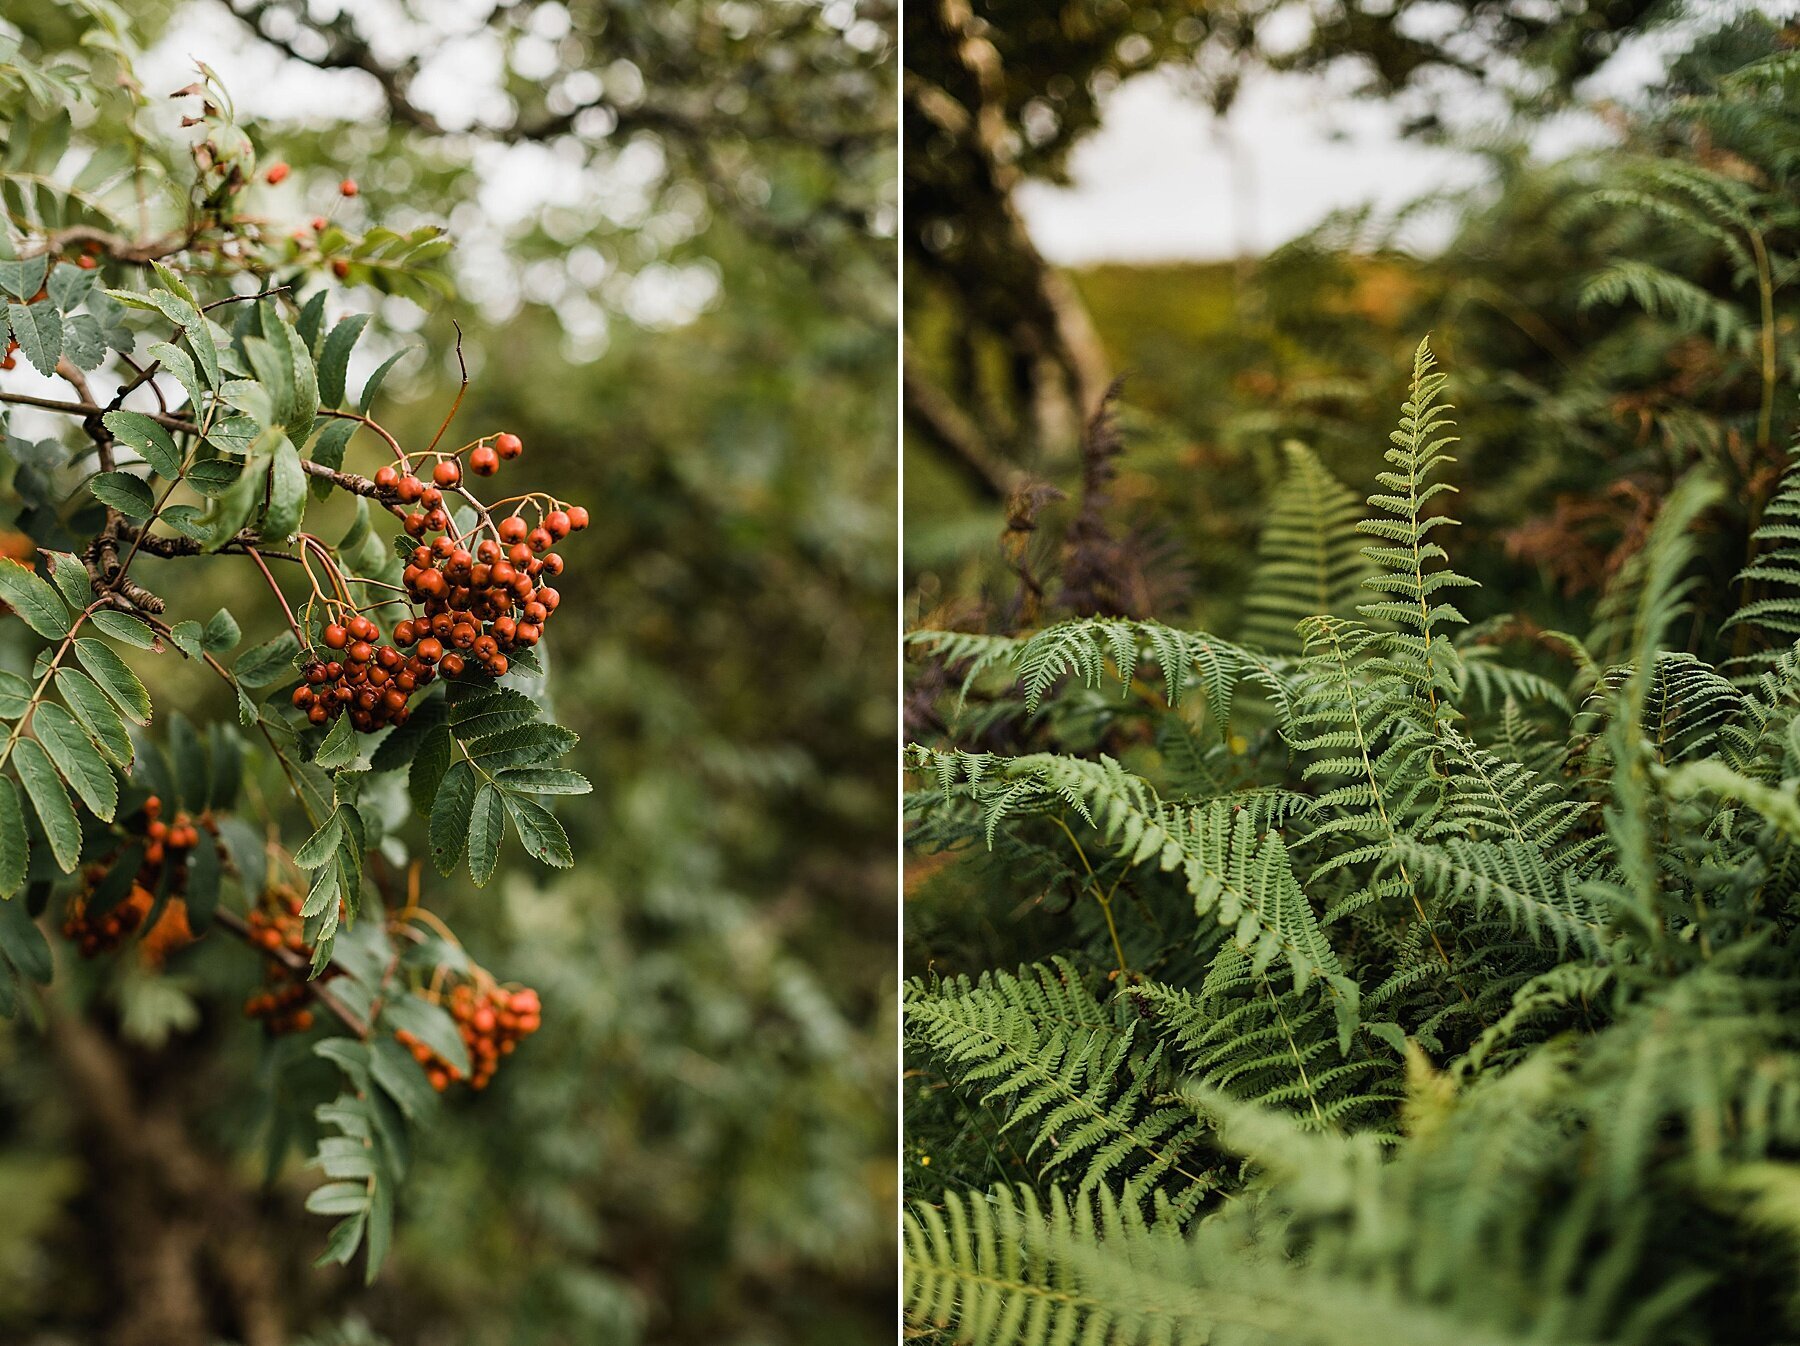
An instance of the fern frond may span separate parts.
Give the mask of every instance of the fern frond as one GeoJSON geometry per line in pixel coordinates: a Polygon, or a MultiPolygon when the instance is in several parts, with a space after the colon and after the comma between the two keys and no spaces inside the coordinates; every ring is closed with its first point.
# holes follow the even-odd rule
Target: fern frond
{"type": "Polygon", "coordinates": [[[1449,837],[1433,846],[1402,837],[1395,842],[1396,855],[1405,860],[1421,885],[1446,902],[1467,903],[1480,915],[1498,907],[1513,928],[1534,940],[1549,940],[1561,954],[1572,945],[1591,957],[1601,954],[1604,940],[1602,924],[1567,873],[1550,867],[1536,844],[1513,836],[1497,842],[1449,837]]]}
{"type": "Polygon", "coordinates": [[[986,808],[990,839],[1002,821],[1016,814],[1067,808],[1093,828],[1125,863],[1182,875],[1198,915],[1229,928],[1260,970],[1278,957],[1288,965],[1298,985],[1323,977],[1350,1007],[1355,999],[1342,981],[1342,970],[1297,882],[1279,833],[1257,826],[1259,818],[1291,815],[1298,803],[1287,792],[1266,797],[1259,808],[1242,806],[1230,796],[1193,806],[1164,802],[1147,782],[1104,755],[1097,761],[1048,753],[1009,758],[963,753],[941,753],[915,747],[908,757],[913,768],[934,771],[946,793],[958,789],[958,775],[986,808]]]}
{"type": "Polygon", "coordinates": [[[1577,305],[1582,311],[1602,304],[1618,305],[1628,298],[1652,316],[1668,315],[1681,331],[1694,333],[1709,332],[1717,346],[1747,352],[1755,338],[1755,331],[1736,306],[1715,296],[1697,283],[1641,259],[1621,259],[1611,263],[1583,283],[1577,305]]]}
{"type": "Polygon", "coordinates": [[[1073,673],[1089,688],[1098,688],[1111,676],[1119,682],[1122,695],[1137,676],[1140,662],[1150,660],[1161,674],[1164,696],[1170,706],[1178,706],[1191,686],[1200,688],[1216,726],[1224,730],[1239,680],[1251,675],[1273,690],[1282,682],[1277,663],[1208,633],[1180,631],[1157,622],[1116,619],[1082,619],[1056,624],[1025,639],[1011,655],[1029,710],[1035,712],[1045,695],[1063,678],[1073,673]]]}
{"type": "Polygon", "coordinates": [[[1103,1193],[1084,1199],[1001,1188],[986,1192],[945,1194],[942,1207],[916,1202],[905,1217],[903,1262],[906,1312],[915,1323],[940,1329],[968,1346],[1059,1346],[1078,1342],[1109,1346],[1213,1346],[1226,1341],[1252,1346],[1437,1346],[1454,1339],[1462,1346],[1521,1346],[1526,1338],[1471,1325],[1348,1278],[1320,1276],[1285,1262],[1269,1234],[1234,1220],[1184,1236],[1176,1220],[1143,1216],[1103,1193]]]}
{"type": "Polygon", "coordinates": [[[1241,1100],[1293,1110],[1306,1125],[1333,1129],[1389,1109],[1399,1098],[1393,1074],[1395,1058],[1376,1059],[1359,1038],[1346,1043],[1340,1036],[1328,996],[1275,988],[1266,974],[1254,970],[1238,946],[1227,943],[1216,955],[1199,993],[1151,982],[1127,993],[1129,999],[1173,1036],[1186,1071],[1198,1081],[1241,1100]]]}
{"type": "Polygon", "coordinates": [[[1203,1128],[1190,1109],[1163,1100],[1174,1079],[1162,1045],[1143,1041],[1139,1023],[1117,1006],[1102,1006],[1087,990],[1073,965],[1061,959],[1014,974],[986,973],[976,983],[960,977],[934,986],[918,981],[908,984],[904,1005],[908,1037],[956,1079],[1003,1113],[1007,1129],[1028,1128],[1033,1137],[1026,1153],[1041,1160],[1046,1177],[1076,1171],[1081,1191],[1092,1191],[1106,1181],[1117,1181],[1128,1200],[1166,1199],[1175,1209],[1188,1213],[1215,1184],[1194,1152],[1203,1128]]]}
{"type": "Polygon", "coordinates": [[[1756,596],[1740,606],[1724,624],[1724,630],[1745,625],[1763,633],[1778,649],[1753,653],[1746,660],[1752,666],[1770,662],[1800,639],[1800,460],[1791,464],[1774,495],[1766,504],[1752,539],[1756,554],[1752,562],[1737,574],[1736,581],[1756,596]]]}
{"type": "Polygon", "coordinates": [[[1296,628],[1304,618],[1318,615],[1349,616],[1370,570],[1357,533],[1361,507],[1355,496],[1334,477],[1309,447],[1291,440],[1282,445],[1288,471],[1271,495],[1268,515],[1259,538],[1257,565],[1247,593],[1243,639],[1248,644],[1277,654],[1297,654],[1302,646],[1296,628]]]}
{"type": "Polygon", "coordinates": [[[1457,660],[1440,628],[1467,622],[1461,613],[1441,596],[1445,590],[1474,586],[1475,582],[1452,570],[1446,551],[1431,537],[1437,529],[1455,524],[1454,518],[1432,511],[1432,502],[1456,488],[1434,477],[1441,466],[1455,461],[1445,450],[1456,441],[1442,393],[1447,377],[1437,372],[1427,338],[1416,349],[1409,395],[1385,457],[1391,468],[1376,475],[1380,490],[1368,498],[1372,513],[1358,527],[1378,541],[1363,550],[1377,571],[1363,586],[1385,597],[1359,605],[1364,619],[1400,628],[1385,644],[1393,672],[1413,685],[1430,703],[1433,720],[1438,717],[1437,695],[1449,689],[1457,660]]]}
{"type": "Polygon", "coordinates": [[[1667,930],[1656,818],[1656,792],[1650,775],[1656,748],[1645,736],[1646,715],[1651,703],[1663,634],[1680,613],[1694,581],[1687,574],[1698,551],[1692,525],[1721,495],[1717,484],[1696,471],[1682,478],[1664,505],[1642,552],[1632,630],[1630,672],[1619,689],[1608,735],[1611,757],[1612,803],[1606,812],[1606,826],[1619,862],[1619,878],[1605,887],[1617,915],[1628,915],[1642,935],[1660,942],[1667,930]]]}
{"type": "Polygon", "coordinates": [[[1615,978],[1613,968],[1583,963],[1564,963],[1527,981],[1515,991],[1508,1011],[1487,1028],[1449,1068],[1453,1076],[1465,1080],[1518,1059],[1527,1045],[1522,1041],[1528,1032],[1539,1042],[1546,1019],[1556,1024],[1576,1011],[1592,1020],[1603,1014],[1600,997],[1615,978]]]}
{"type": "Polygon", "coordinates": [[[1446,759],[1451,783],[1439,827],[1466,830],[1469,834],[1528,845],[1557,868],[1567,867],[1577,857],[1560,853],[1561,844],[1589,810],[1587,802],[1567,800],[1560,786],[1539,776],[1521,761],[1506,761],[1453,730],[1446,734],[1446,759]]]}

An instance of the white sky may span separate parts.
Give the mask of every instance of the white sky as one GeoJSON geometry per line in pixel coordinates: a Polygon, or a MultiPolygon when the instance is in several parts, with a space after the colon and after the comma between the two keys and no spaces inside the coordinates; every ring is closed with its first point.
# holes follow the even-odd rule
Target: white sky
{"type": "MultiPolygon", "coordinates": [[[[1485,181],[1484,165],[1474,155],[1405,141],[1398,135],[1399,113],[1389,105],[1353,99],[1315,77],[1261,75],[1248,79],[1224,133],[1206,106],[1182,93],[1173,76],[1161,71],[1127,81],[1103,103],[1103,123],[1073,153],[1070,188],[1031,183],[1018,196],[1032,236],[1050,260],[1067,266],[1104,261],[1216,260],[1264,252],[1303,233],[1335,210],[1369,204],[1394,209],[1436,190],[1472,187],[1485,181]],[[1236,173],[1228,145],[1238,145],[1236,173]]],[[[1685,43],[1679,31],[1654,34],[1627,44],[1582,90],[1591,97],[1629,101],[1660,69],[1667,53],[1685,43]]],[[[1542,129],[1533,148],[1546,158],[1608,143],[1609,134],[1596,117],[1573,113],[1542,129]]],[[[1748,8],[1785,16],[1800,12],[1800,0],[1692,0],[1700,23],[1748,8]]],[[[1445,241],[1450,216],[1441,213],[1411,221],[1401,241],[1427,251],[1445,241]]]]}

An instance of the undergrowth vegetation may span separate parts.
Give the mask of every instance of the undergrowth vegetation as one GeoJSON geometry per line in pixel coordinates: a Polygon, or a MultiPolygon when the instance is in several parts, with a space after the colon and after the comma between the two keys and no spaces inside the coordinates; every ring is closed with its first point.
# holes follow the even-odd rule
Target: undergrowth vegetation
{"type": "Polygon", "coordinates": [[[1723,495],[1716,474],[1697,466],[1662,501],[1648,538],[1608,590],[1595,631],[1517,634],[1455,565],[1454,434],[1444,375],[1422,343],[1386,461],[1362,510],[1309,452],[1296,446],[1269,515],[1243,641],[1125,618],[1076,618],[1013,637],[919,630],[910,639],[922,661],[961,674],[940,686],[945,732],[909,749],[911,846],[1008,889],[1037,914],[1043,946],[1016,969],[986,960],[1010,917],[974,899],[968,924],[937,929],[934,964],[908,985],[910,1211],[906,1231],[907,1301],[915,1319],[971,1341],[1738,1341],[1791,1331],[1800,1074],[1792,929],[1800,829],[1800,660],[1790,626],[1800,609],[1800,474],[1790,474],[1764,512],[1728,623],[1694,625],[1698,546],[1723,495]]]}

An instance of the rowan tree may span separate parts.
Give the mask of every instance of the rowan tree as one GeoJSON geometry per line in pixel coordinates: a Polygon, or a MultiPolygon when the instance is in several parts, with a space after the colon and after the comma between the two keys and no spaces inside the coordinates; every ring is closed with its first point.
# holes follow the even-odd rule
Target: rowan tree
{"type": "Polygon", "coordinates": [[[456,428],[462,388],[446,386],[443,422],[427,444],[405,443],[377,415],[383,381],[408,350],[345,301],[351,284],[427,302],[444,291],[449,238],[435,225],[400,231],[367,221],[353,174],[319,215],[290,221],[267,213],[288,166],[266,160],[209,69],[171,96],[182,112],[178,137],[160,133],[162,99],[137,84],[124,34],[102,8],[81,49],[86,66],[0,42],[0,101],[7,113],[0,262],[8,345],[0,367],[0,521],[7,552],[0,575],[0,1009],[44,1015],[38,988],[72,967],[52,941],[85,959],[153,969],[193,942],[232,943],[263,972],[243,1011],[272,1040],[298,1039],[336,1074],[314,1103],[312,1212],[332,1219],[320,1260],[347,1263],[362,1250],[372,1280],[388,1251],[413,1128],[430,1117],[440,1093],[482,1090],[543,1018],[538,992],[490,973],[431,909],[430,874],[490,880],[509,835],[541,864],[566,869],[574,854],[551,805],[590,786],[561,762],[577,736],[544,717],[545,637],[561,604],[565,557],[578,569],[586,509],[541,488],[556,476],[506,427],[456,428]],[[208,587],[183,571],[246,567],[268,591],[278,624],[262,630],[223,606],[185,607],[208,587]],[[229,688],[236,716],[184,715],[171,665],[190,664],[229,688]]]}

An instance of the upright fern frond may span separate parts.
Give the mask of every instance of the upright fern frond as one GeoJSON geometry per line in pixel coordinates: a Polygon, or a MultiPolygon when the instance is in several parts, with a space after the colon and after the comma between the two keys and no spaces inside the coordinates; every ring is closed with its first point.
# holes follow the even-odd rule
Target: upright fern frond
{"type": "Polygon", "coordinates": [[[1612,766],[1612,804],[1606,813],[1607,827],[1620,862],[1620,882],[1608,886],[1618,912],[1629,913],[1641,932],[1659,941],[1667,932],[1662,900],[1663,884],[1655,817],[1656,792],[1650,775],[1656,749],[1643,731],[1655,684],[1662,636],[1682,610],[1695,580],[1688,574],[1697,551],[1691,525],[1719,498],[1720,490],[1711,479],[1693,471],[1681,480],[1665,503],[1642,554],[1632,630],[1630,672],[1621,685],[1614,705],[1608,740],[1612,766]]]}
{"type": "Polygon", "coordinates": [[[1308,616],[1349,616],[1371,571],[1359,538],[1360,501],[1333,476],[1309,447],[1291,440],[1282,445],[1288,471],[1271,495],[1269,514],[1259,538],[1257,564],[1247,595],[1243,638],[1247,644],[1278,654],[1298,654],[1302,645],[1297,625],[1308,616]]]}
{"type": "Polygon", "coordinates": [[[1380,490],[1368,498],[1373,514],[1359,525],[1363,532],[1379,540],[1363,551],[1378,573],[1364,580],[1364,587],[1385,596],[1359,606],[1364,618],[1399,628],[1388,644],[1391,671],[1411,684],[1427,704],[1431,728],[1448,718],[1439,701],[1455,694],[1456,654],[1443,634],[1443,627],[1466,624],[1466,617],[1442,597],[1445,590],[1474,586],[1474,581],[1455,572],[1444,549],[1431,538],[1434,531],[1457,521],[1430,508],[1433,501],[1457,488],[1434,478],[1439,467],[1455,461],[1444,449],[1457,441],[1450,428],[1449,406],[1441,401],[1446,376],[1437,372],[1427,338],[1416,349],[1409,395],[1385,457],[1392,469],[1376,474],[1380,490]]]}
{"type": "Polygon", "coordinates": [[[1752,540],[1756,550],[1755,559],[1735,577],[1751,596],[1725,623],[1725,629],[1744,627],[1760,632],[1773,648],[1746,653],[1743,660],[1752,668],[1771,662],[1800,639],[1800,461],[1792,462],[1777,491],[1766,505],[1752,540]]]}

